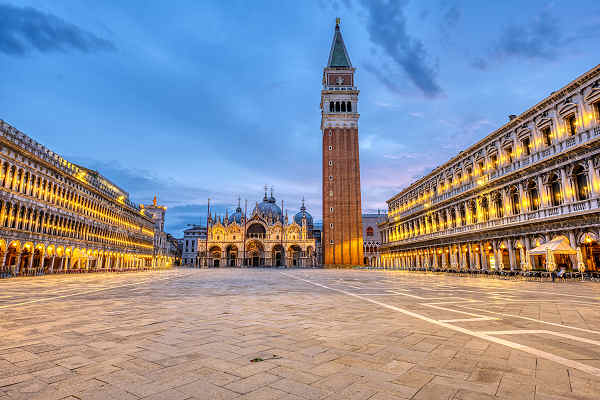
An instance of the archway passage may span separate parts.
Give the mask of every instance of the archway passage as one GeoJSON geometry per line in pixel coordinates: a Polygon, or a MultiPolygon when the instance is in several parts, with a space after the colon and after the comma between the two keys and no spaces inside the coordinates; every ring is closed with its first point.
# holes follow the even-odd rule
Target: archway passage
{"type": "Polygon", "coordinates": [[[258,266],[264,265],[263,251],[264,251],[263,247],[261,243],[257,241],[252,241],[248,243],[246,250],[248,261],[249,266],[256,267],[260,267],[258,266]]]}
{"type": "Polygon", "coordinates": [[[273,247],[272,253],[273,265],[276,266],[281,266],[283,265],[284,251],[282,246],[281,245],[277,245],[273,247]]]}
{"type": "Polygon", "coordinates": [[[302,252],[301,248],[297,245],[291,245],[288,251],[292,266],[300,266],[301,264],[302,252]]]}
{"type": "Polygon", "coordinates": [[[232,245],[227,248],[226,253],[227,262],[228,266],[232,267],[236,266],[236,262],[238,253],[238,248],[234,245],[232,245]]]}

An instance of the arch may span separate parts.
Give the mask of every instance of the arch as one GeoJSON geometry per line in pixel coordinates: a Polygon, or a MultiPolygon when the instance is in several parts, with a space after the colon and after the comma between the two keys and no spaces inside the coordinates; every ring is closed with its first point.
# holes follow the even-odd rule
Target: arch
{"type": "Polygon", "coordinates": [[[374,231],[373,227],[369,226],[368,226],[366,230],[366,236],[374,236],[374,231]]]}
{"type": "Polygon", "coordinates": [[[293,244],[289,246],[287,250],[288,254],[288,258],[290,261],[290,265],[295,266],[301,266],[301,259],[303,255],[302,250],[298,245],[293,244]]]}
{"type": "Polygon", "coordinates": [[[247,229],[247,237],[252,238],[264,238],[266,233],[266,229],[264,225],[262,223],[258,222],[253,222],[247,229]]]}
{"type": "Polygon", "coordinates": [[[275,266],[280,266],[284,265],[285,253],[283,246],[280,244],[276,244],[278,245],[273,246],[271,253],[272,259],[272,265],[275,266]]]}
{"type": "Polygon", "coordinates": [[[513,215],[516,215],[520,214],[521,210],[521,201],[520,203],[519,189],[514,186],[509,189],[509,197],[511,205],[511,211],[513,215]]]}
{"type": "Polygon", "coordinates": [[[237,265],[236,261],[238,257],[238,250],[237,246],[232,244],[226,247],[226,257],[228,266],[232,267],[237,265]]]}
{"type": "Polygon", "coordinates": [[[526,187],[527,199],[530,209],[530,210],[535,211],[539,209],[540,202],[539,197],[539,193],[536,182],[532,180],[527,183],[526,187]]]}
{"type": "Polygon", "coordinates": [[[342,101],[341,104],[341,112],[346,112],[346,103],[342,101]]]}
{"type": "Polygon", "coordinates": [[[250,240],[246,246],[246,254],[248,259],[248,263],[252,266],[257,267],[264,264],[264,246],[260,241],[256,240],[250,240]]]}
{"type": "Polygon", "coordinates": [[[335,102],[335,110],[336,112],[340,112],[341,111],[340,108],[340,102],[335,102]]]}
{"type": "Polygon", "coordinates": [[[352,103],[349,101],[347,101],[346,106],[346,111],[348,112],[352,112],[352,103]]]}

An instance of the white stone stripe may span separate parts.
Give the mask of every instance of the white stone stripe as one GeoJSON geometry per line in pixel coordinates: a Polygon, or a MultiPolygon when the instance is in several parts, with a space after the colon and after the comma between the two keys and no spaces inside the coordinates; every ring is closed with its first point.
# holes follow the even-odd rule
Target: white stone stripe
{"type": "Polygon", "coordinates": [[[378,301],[370,298],[359,295],[340,289],[332,288],[322,284],[314,282],[282,272],[281,273],[293,279],[296,279],[323,288],[334,291],[372,303],[398,312],[448,329],[466,334],[480,339],[507,346],[513,349],[520,350],[535,356],[543,358],[564,365],[569,368],[573,368],[595,376],[600,377],[600,369],[544,351],[482,333],[456,326],[430,318],[426,316],[378,301]]]}
{"type": "Polygon", "coordinates": [[[593,340],[576,336],[571,335],[547,330],[510,330],[508,331],[479,331],[479,333],[490,335],[506,335],[529,334],[544,334],[556,336],[564,338],[571,340],[590,344],[600,346],[600,341],[593,340]]]}
{"type": "MultiPolygon", "coordinates": [[[[584,328],[581,328],[564,324],[556,323],[523,316],[511,314],[485,310],[469,306],[463,305],[459,305],[459,307],[470,309],[477,311],[495,314],[496,315],[500,315],[508,317],[517,318],[540,323],[554,326],[564,328],[586,332],[596,334],[600,334],[600,331],[596,331],[584,328]]],[[[544,301],[539,301],[541,302],[548,303],[548,300],[544,301]]]]}

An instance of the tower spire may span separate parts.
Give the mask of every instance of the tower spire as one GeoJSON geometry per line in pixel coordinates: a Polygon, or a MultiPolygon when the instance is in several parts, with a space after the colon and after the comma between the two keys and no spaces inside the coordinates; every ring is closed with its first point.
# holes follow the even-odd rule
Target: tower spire
{"type": "Polygon", "coordinates": [[[336,23],[334,35],[331,48],[328,62],[327,67],[333,68],[338,67],[349,68],[353,68],[345,45],[342,36],[339,25],[341,19],[337,18],[336,23]]]}

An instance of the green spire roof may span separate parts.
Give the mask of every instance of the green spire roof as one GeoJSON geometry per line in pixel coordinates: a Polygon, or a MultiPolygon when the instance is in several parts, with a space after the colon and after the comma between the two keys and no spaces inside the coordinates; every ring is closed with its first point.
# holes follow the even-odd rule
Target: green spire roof
{"type": "Polygon", "coordinates": [[[336,23],[335,31],[331,49],[328,62],[328,67],[352,67],[341,33],[339,26],[339,19],[336,23]]]}

